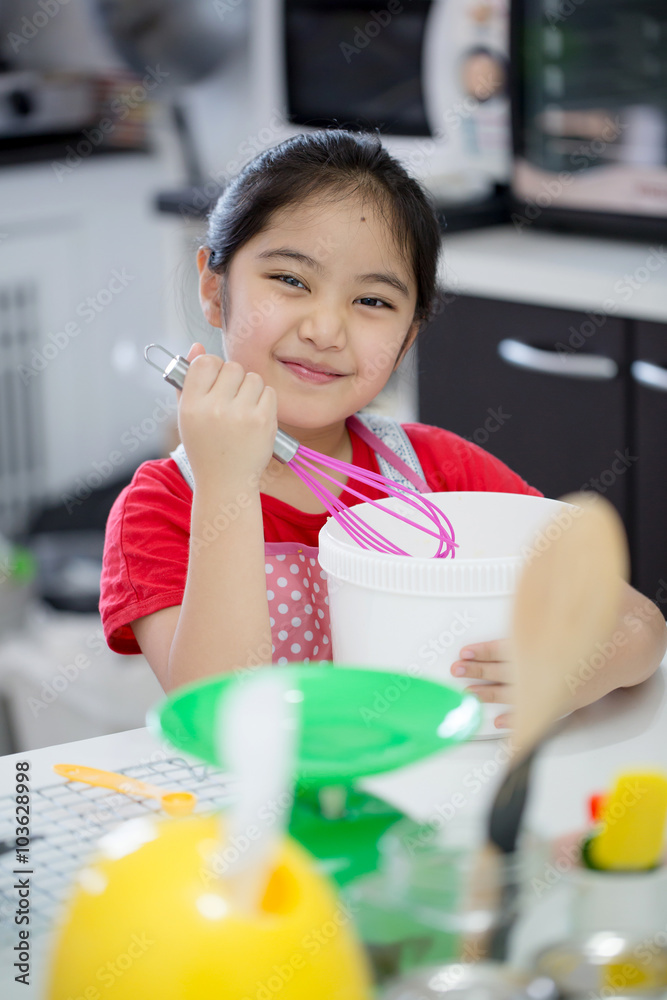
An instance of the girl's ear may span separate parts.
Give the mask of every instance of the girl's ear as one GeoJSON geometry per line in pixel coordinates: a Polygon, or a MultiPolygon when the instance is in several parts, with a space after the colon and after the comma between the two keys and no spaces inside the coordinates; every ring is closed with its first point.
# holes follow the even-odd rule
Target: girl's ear
{"type": "Polygon", "coordinates": [[[414,320],[410,327],[402,345],[394,365],[393,371],[397,370],[404,359],[408,351],[414,342],[416,338],[421,324],[420,320],[414,320]]]}
{"type": "Polygon", "coordinates": [[[206,319],[211,326],[222,328],[221,295],[221,276],[208,269],[208,258],[211,251],[208,247],[200,246],[197,253],[197,265],[199,273],[199,299],[202,310],[206,319]]]}

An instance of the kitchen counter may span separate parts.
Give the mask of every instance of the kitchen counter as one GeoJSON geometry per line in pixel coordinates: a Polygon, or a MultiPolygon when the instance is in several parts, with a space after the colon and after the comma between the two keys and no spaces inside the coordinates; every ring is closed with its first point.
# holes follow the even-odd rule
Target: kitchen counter
{"type": "Polygon", "coordinates": [[[444,238],[438,281],[441,288],[450,293],[594,312],[628,318],[667,322],[667,243],[642,243],[542,230],[528,224],[522,228],[510,225],[453,234],[444,238]]]}
{"type": "MultiPolygon", "coordinates": [[[[536,763],[527,823],[541,836],[554,837],[584,826],[586,819],[585,805],[588,795],[608,788],[618,770],[648,766],[667,768],[667,657],[655,676],[636,688],[615,691],[598,702],[573,714],[565,721],[563,730],[553,739],[536,763]]],[[[364,787],[394,803],[416,819],[438,818],[449,821],[474,821],[481,827],[492,796],[505,769],[507,756],[502,740],[474,741],[387,775],[365,780],[364,787]]],[[[77,763],[114,770],[156,766],[177,754],[143,728],[116,734],[0,758],[0,797],[12,795],[17,761],[29,760],[33,801],[33,832],[40,830],[39,790],[61,781],[51,770],[55,762],[77,763]]],[[[34,934],[31,985],[28,989],[13,981],[11,946],[0,949],[0,986],[5,1000],[19,997],[40,1000],[44,997],[44,970],[49,934],[34,934]]],[[[514,948],[519,961],[542,941],[556,936],[563,920],[563,907],[556,890],[550,889],[536,905],[542,907],[543,917],[522,930],[514,948]]],[[[5,942],[11,940],[13,915],[2,913],[2,931],[5,942]]],[[[49,879],[49,872],[36,869],[31,877],[35,887],[49,879]]],[[[123,806],[119,804],[117,818],[123,819],[123,806]]],[[[197,772],[192,771],[192,781],[197,782],[197,772]]],[[[190,757],[182,764],[195,763],[190,757]]]]}

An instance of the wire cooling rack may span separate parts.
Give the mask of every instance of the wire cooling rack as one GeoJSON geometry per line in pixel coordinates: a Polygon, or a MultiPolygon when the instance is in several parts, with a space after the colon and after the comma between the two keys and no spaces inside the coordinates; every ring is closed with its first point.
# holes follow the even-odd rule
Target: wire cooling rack
{"type": "MultiPolygon", "coordinates": [[[[31,837],[29,853],[30,883],[31,935],[46,931],[52,926],[77,872],[94,850],[96,842],[101,836],[128,819],[161,812],[158,800],[132,797],[105,789],[59,779],[50,785],[31,789],[31,837]]],[[[231,777],[208,765],[188,763],[184,758],[175,757],[120,769],[119,773],[176,791],[190,791],[197,795],[196,813],[206,813],[225,805],[233,799],[235,783],[231,777]]],[[[18,876],[13,872],[25,866],[17,864],[15,841],[15,804],[13,796],[0,797],[0,948],[16,940],[15,914],[17,895],[13,886],[18,876]]]]}

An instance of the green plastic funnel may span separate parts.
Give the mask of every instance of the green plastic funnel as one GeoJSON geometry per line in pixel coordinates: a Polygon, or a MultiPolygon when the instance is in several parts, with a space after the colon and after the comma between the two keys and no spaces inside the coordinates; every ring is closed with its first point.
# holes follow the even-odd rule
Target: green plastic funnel
{"type": "MultiPolygon", "coordinates": [[[[308,784],[349,784],[362,777],[389,771],[414,762],[470,737],[480,723],[480,706],[476,697],[435,682],[389,671],[314,664],[294,664],[269,668],[284,677],[288,685],[287,697],[301,705],[300,734],[296,765],[296,780],[308,784]]],[[[218,755],[215,727],[219,704],[228,694],[232,685],[243,683],[243,679],[232,675],[209,678],[183,686],[150,711],[147,720],[149,728],[181,751],[224,769],[227,765],[218,755]]]]}

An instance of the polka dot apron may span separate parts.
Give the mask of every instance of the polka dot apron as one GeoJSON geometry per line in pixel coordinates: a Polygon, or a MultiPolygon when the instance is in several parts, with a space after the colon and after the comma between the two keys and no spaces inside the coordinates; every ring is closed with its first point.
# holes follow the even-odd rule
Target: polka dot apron
{"type": "Polygon", "coordinates": [[[331,659],[330,629],[326,573],[318,566],[318,547],[286,543],[265,543],[265,565],[274,663],[326,661],[331,659]]]}
{"type": "MultiPolygon", "coordinates": [[[[317,547],[294,542],[265,543],[265,568],[272,640],[272,662],[283,665],[289,662],[326,662],[332,660],[326,573],[319,567],[317,547]]],[[[407,435],[399,423],[391,418],[369,413],[348,418],[347,426],[374,449],[381,474],[393,481],[422,492],[429,491],[417,456],[407,435]]],[[[192,489],[195,481],[182,443],[171,455],[192,489]]]]}

